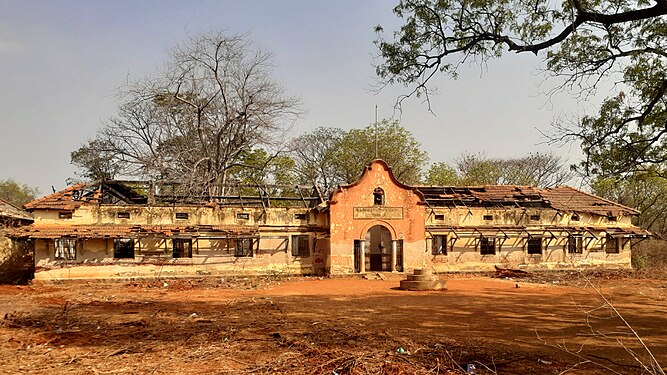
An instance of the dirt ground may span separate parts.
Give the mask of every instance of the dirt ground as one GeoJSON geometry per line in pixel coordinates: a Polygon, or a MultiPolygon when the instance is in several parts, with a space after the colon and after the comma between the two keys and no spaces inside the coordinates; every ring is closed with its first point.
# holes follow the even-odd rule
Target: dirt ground
{"type": "MultiPolygon", "coordinates": [[[[369,280],[358,278],[247,278],[179,280],[153,280],[113,283],[66,283],[54,285],[0,286],[0,373],[117,374],[284,373],[307,374],[461,374],[469,364],[475,365],[478,374],[595,373],[649,373],[651,360],[634,335],[582,276],[574,272],[523,279],[501,279],[484,276],[446,276],[448,291],[411,292],[398,290],[400,275],[389,275],[387,280],[369,280]]],[[[658,363],[667,364],[667,279],[637,278],[627,274],[588,274],[589,278],[651,349],[658,363]]]]}

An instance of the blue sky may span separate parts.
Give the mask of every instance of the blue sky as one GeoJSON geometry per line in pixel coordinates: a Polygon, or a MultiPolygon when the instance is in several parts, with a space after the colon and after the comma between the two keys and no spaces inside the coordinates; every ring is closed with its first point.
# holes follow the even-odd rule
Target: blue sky
{"type": "MultiPolygon", "coordinates": [[[[168,48],[200,32],[226,30],[232,33],[250,33],[257,46],[274,54],[275,75],[288,91],[300,97],[307,112],[295,126],[294,133],[308,132],[319,126],[361,128],[373,122],[375,104],[380,118],[393,116],[393,102],[404,88],[391,86],[377,95],[369,91],[374,82],[374,26],[380,24],[389,32],[401,24],[391,11],[395,2],[374,0],[358,1],[121,1],[0,1],[0,103],[0,126],[3,141],[0,150],[0,179],[10,178],[39,188],[43,194],[64,187],[66,179],[74,174],[68,154],[94,135],[104,119],[112,116],[117,102],[114,91],[129,79],[139,79],[154,71],[166,61],[168,48]]],[[[537,73],[540,59],[527,55],[510,55],[490,63],[485,70],[473,65],[464,68],[458,81],[438,77],[439,94],[432,98],[433,116],[417,98],[406,103],[400,121],[422,144],[433,162],[451,162],[463,152],[484,152],[491,157],[521,156],[529,152],[550,151],[576,162],[580,155],[577,145],[555,148],[541,144],[544,140],[536,128],[548,130],[550,121],[561,113],[583,113],[593,105],[576,101],[569,95],[560,95],[550,100],[542,93],[551,86],[540,85],[545,78],[537,73]]]]}

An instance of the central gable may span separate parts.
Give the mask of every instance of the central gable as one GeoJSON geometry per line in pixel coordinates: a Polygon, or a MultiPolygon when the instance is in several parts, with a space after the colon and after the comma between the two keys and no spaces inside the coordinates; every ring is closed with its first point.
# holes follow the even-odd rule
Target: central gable
{"type": "Polygon", "coordinates": [[[374,225],[384,225],[392,234],[393,239],[399,239],[412,240],[423,239],[424,233],[424,196],[415,188],[403,184],[396,179],[387,163],[381,160],[375,160],[365,167],[361,177],[354,183],[340,187],[333,193],[330,202],[330,213],[332,242],[364,238],[368,228],[374,225]]]}

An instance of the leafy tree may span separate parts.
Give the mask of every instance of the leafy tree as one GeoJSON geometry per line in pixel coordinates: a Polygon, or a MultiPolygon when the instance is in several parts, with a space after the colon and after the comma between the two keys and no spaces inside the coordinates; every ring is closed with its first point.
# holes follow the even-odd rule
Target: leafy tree
{"type": "Polygon", "coordinates": [[[274,145],[283,124],[291,122],[300,114],[299,101],[285,92],[272,76],[272,59],[269,53],[255,49],[247,36],[214,33],[197,36],[171,50],[169,63],[155,75],[130,84],[121,90],[118,114],[105,123],[94,141],[74,152],[75,164],[84,166],[84,175],[96,176],[100,169],[106,172],[107,168],[97,168],[94,146],[103,145],[106,154],[99,156],[105,160],[110,160],[114,171],[120,171],[129,176],[157,180],[170,180],[184,183],[188,190],[181,193],[224,195],[223,184],[229,181],[230,171],[242,164],[243,155],[257,148],[274,145]]]}
{"type": "Polygon", "coordinates": [[[502,175],[500,163],[498,160],[492,160],[487,158],[482,154],[462,154],[460,158],[455,162],[456,166],[460,173],[460,184],[464,186],[467,185],[487,185],[500,184],[502,180],[502,175]]]}
{"type": "Polygon", "coordinates": [[[667,179],[648,173],[643,174],[636,174],[625,179],[603,178],[599,178],[591,183],[591,187],[594,193],[600,196],[637,209],[641,212],[635,223],[643,228],[647,229],[663,238],[667,238],[667,179]]]}
{"type": "Polygon", "coordinates": [[[535,153],[523,157],[506,159],[496,158],[488,158],[481,154],[464,154],[455,162],[460,173],[460,184],[465,185],[505,184],[531,186],[546,188],[564,184],[572,178],[573,174],[567,167],[560,157],[547,153],[535,153]]]}
{"type": "Polygon", "coordinates": [[[356,181],[361,175],[363,166],[367,165],[375,159],[382,159],[390,165],[395,176],[402,182],[409,184],[414,184],[420,181],[422,167],[428,159],[427,153],[421,150],[421,145],[408,130],[395,121],[383,120],[376,124],[372,124],[362,129],[353,129],[347,132],[341,129],[320,127],[314,131],[295,138],[292,143],[292,152],[295,162],[298,181],[305,184],[315,183],[323,194],[331,192],[336,186],[356,181]]]}
{"type": "Polygon", "coordinates": [[[0,180],[0,198],[13,205],[20,207],[24,204],[34,200],[39,194],[39,189],[35,187],[31,187],[26,184],[20,183],[10,179],[0,180]]]}
{"type": "Polygon", "coordinates": [[[560,87],[573,89],[584,95],[594,92],[601,79],[612,76],[622,91],[606,99],[597,114],[570,122],[557,122],[551,140],[555,142],[574,140],[580,141],[587,158],[582,164],[583,171],[604,176],[629,173],[655,165],[662,169],[667,157],[667,34],[667,0],[639,1],[620,0],[602,1],[568,0],[563,2],[512,0],[445,1],[435,0],[401,0],[393,12],[406,21],[390,40],[383,39],[381,26],[375,27],[379,35],[376,41],[381,60],[375,68],[381,85],[399,83],[410,88],[398,101],[413,95],[422,96],[428,101],[430,79],[440,72],[456,78],[460,66],[472,62],[485,64],[488,60],[501,57],[505,51],[542,55],[547,73],[565,80],[560,87]]]}
{"type": "Polygon", "coordinates": [[[323,194],[331,191],[338,185],[348,182],[341,179],[341,175],[337,173],[335,160],[336,156],[336,152],[346,134],[344,130],[338,128],[320,127],[311,132],[304,134],[292,140],[291,147],[295,163],[295,172],[299,183],[317,185],[323,194]]]}
{"type": "Polygon", "coordinates": [[[77,176],[86,180],[95,181],[113,179],[121,173],[122,164],[115,160],[115,155],[113,145],[98,139],[89,141],[78,149],[70,153],[71,160],[71,164],[77,166],[80,172],[77,173],[77,176]]]}
{"type": "Polygon", "coordinates": [[[376,124],[372,124],[363,129],[353,129],[347,132],[335,149],[333,160],[338,180],[350,182],[356,181],[362,173],[361,166],[365,166],[375,159],[381,159],[388,163],[397,179],[405,184],[415,184],[420,181],[422,168],[428,159],[427,153],[421,149],[421,145],[408,130],[401,126],[398,122],[384,119],[376,124]]]}
{"type": "Polygon", "coordinates": [[[442,162],[432,163],[429,169],[426,171],[424,183],[428,185],[441,186],[454,186],[459,185],[459,178],[455,169],[450,166],[446,163],[442,162]]]}
{"type": "Polygon", "coordinates": [[[295,179],[294,174],[295,162],[290,157],[276,154],[272,155],[263,149],[254,149],[250,151],[241,153],[238,165],[229,170],[229,178],[231,182],[237,182],[241,184],[260,185],[270,184],[289,185],[293,184],[295,179]]]}

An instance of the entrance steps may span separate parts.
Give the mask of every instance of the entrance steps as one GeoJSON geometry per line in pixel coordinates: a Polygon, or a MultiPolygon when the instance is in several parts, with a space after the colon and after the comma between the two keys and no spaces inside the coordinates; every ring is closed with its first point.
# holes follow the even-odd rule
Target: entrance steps
{"type": "Polygon", "coordinates": [[[433,274],[432,270],[428,269],[415,269],[413,275],[407,275],[407,280],[400,280],[400,289],[407,290],[446,290],[446,281],[439,279],[437,275],[433,274]]]}

